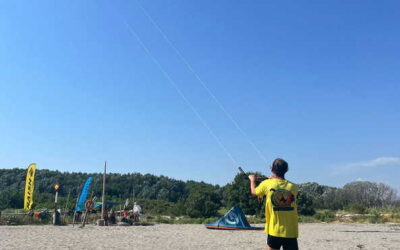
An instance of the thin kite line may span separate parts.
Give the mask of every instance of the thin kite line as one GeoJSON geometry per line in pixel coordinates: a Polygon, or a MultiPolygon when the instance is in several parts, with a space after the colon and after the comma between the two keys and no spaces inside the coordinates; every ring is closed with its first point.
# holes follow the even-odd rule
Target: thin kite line
{"type": "Polygon", "coordinates": [[[126,26],[132,35],[133,34],[148,56],[152,59],[153,63],[157,66],[162,73],[167,79],[177,92],[184,101],[190,108],[203,125],[208,131],[212,137],[216,140],[218,144],[221,148],[227,155],[232,161],[233,163],[237,165],[238,163],[219,138],[212,130],[205,121],[199,113],[191,103],[180,89],[173,79],[170,76],[164,69],[160,63],[152,54],[147,47],[140,38],[139,36],[130,25],[126,22],[126,26]]]}
{"type": "Polygon", "coordinates": [[[237,129],[257,153],[260,158],[268,165],[267,159],[263,155],[259,149],[255,144],[236,121],[230,113],[226,109],[213,93],[208,87],[206,83],[203,81],[190,64],[178,49],[173,44],[166,34],[150,15],[146,9],[142,6],[138,0],[136,2],[150,21],[160,33],[164,39],[170,46],[195,77],[199,81],[203,87],[227,117],[234,125],[237,129]]]}

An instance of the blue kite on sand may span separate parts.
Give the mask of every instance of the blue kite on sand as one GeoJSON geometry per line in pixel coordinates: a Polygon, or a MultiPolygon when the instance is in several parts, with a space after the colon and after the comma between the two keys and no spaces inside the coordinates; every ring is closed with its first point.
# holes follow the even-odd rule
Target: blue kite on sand
{"type": "Polygon", "coordinates": [[[242,211],[239,206],[234,206],[234,207],[222,217],[218,220],[212,223],[204,225],[209,229],[230,230],[264,230],[264,227],[251,227],[242,211]]]}

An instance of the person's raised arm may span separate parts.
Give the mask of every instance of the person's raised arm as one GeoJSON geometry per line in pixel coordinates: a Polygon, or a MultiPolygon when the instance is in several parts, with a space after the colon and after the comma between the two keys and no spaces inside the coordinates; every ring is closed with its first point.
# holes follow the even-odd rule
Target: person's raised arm
{"type": "Polygon", "coordinates": [[[256,176],[254,175],[249,175],[250,184],[251,194],[254,196],[256,196],[256,190],[255,192],[256,186],[256,176]]]}

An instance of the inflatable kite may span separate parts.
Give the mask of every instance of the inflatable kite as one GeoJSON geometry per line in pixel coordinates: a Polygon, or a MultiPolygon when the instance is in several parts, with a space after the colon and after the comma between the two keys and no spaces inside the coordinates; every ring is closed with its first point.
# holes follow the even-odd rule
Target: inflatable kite
{"type": "Polygon", "coordinates": [[[264,227],[251,227],[242,211],[239,206],[234,206],[231,210],[218,220],[212,223],[204,225],[209,229],[230,230],[264,230],[264,227]]]}

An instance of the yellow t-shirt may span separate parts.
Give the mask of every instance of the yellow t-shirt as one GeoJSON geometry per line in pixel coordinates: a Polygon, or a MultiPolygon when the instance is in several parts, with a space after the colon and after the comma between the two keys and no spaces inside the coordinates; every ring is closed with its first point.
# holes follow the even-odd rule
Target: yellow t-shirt
{"type": "Polygon", "coordinates": [[[266,222],[265,227],[265,232],[270,235],[277,237],[290,238],[298,238],[298,219],[296,199],[298,192],[298,186],[286,180],[274,179],[267,179],[260,183],[255,190],[257,196],[266,196],[265,215],[266,222]]]}

